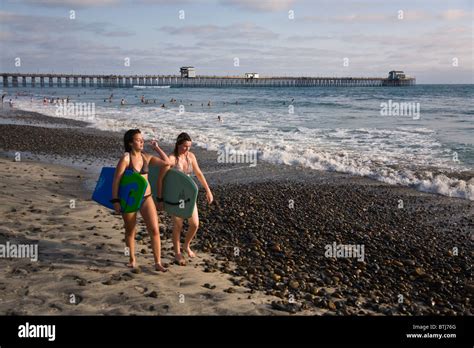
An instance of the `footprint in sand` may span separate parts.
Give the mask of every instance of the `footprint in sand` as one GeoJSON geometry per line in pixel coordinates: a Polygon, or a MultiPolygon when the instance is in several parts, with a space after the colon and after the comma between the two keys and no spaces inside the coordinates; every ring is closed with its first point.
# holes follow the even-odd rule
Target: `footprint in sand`
{"type": "Polygon", "coordinates": [[[208,283],[204,283],[206,284],[202,285],[202,287],[212,290],[216,288],[216,285],[212,285],[208,283]]]}
{"type": "Polygon", "coordinates": [[[200,299],[208,300],[210,299],[214,299],[214,295],[209,293],[200,293],[199,296],[200,299]]]}
{"type": "Polygon", "coordinates": [[[148,289],[140,286],[134,286],[134,289],[140,293],[140,294],[144,294],[148,289]]]}

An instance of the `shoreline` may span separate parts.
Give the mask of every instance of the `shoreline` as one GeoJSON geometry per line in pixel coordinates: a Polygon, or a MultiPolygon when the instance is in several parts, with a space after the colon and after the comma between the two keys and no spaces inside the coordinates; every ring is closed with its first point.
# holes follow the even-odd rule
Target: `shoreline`
{"type": "MultiPolygon", "coordinates": [[[[367,178],[332,172],[323,172],[297,167],[260,163],[255,167],[217,163],[215,152],[192,148],[216,198],[216,204],[207,208],[201,189],[198,201],[201,225],[194,243],[199,253],[209,257],[190,278],[205,274],[214,277],[232,278],[230,287],[244,288],[260,298],[262,307],[253,314],[281,314],[285,313],[343,315],[381,314],[386,315],[436,314],[451,315],[473,313],[467,298],[472,296],[472,285],[469,281],[469,253],[470,229],[473,225],[472,202],[466,200],[417,191],[411,188],[386,184],[367,178]],[[365,245],[366,258],[363,262],[350,258],[324,257],[325,246],[333,243],[365,245]],[[457,257],[448,253],[455,247],[459,248],[457,257]],[[398,303],[399,295],[403,296],[404,302],[398,303]],[[288,207],[291,200],[295,207],[288,207]],[[404,208],[399,208],[401,199],[404,208]]],[[[106,209],[92,202],[86,189],[97,176],[97,170],[104,165],[114,165],[121,153],[121,134],[87,128],[87,123],[16,110],[11,115],[2,110],[0,127],[2,132],[2,162],[12,168],[16,165],[54,167],[64,175],[83,175],[80,183],[84,209],[83,219],[99,214],[103,225],[82,232],[85,236],[99,227],[101,232],[94,242],[111,232],[123,233],[106,209]],[[16,150],[25,155],[21,162],[8,162],[16,150]],[[7,124],[13,119],[24,123],[20,125],[7,124]],[[68,166],[50,165],[59,162],[68,166]]],[[[169,218],[160,213],[162,232],[163,250],[170,245],[169,218]]],[[[7,173],[5,190],[14,195],[13,170],[7,173]]],[[[228,305],[229,310],[224,314],[240,314],[235,307],[247,303],[242,299],[228,305]]],[[[120,241],[116,235],[107,250],[120,249],[120,241]]],[[[18,207],[7,207],[2,213],[14,220],[16,212],[7,212],[18,207]]],[[[35,182],[25,184],[24,193],[35,192],[35,182]]],[[[78,185],[78,181],[70,181],[66,193],[78,185]]],[[[167,154],[172,150],[170,144],[163,144],[167,154]]],[[[214,303],[215,314],[219,314],[218,305],[214,303]]],[[[25,235],[19,229],[14,236],[25,235]]],[[[233,297],[230,289],[224,297],[233,297]]],[[[68,238],[82,240],[74,234],[68,238]]],[[[35,222],[32,215],[29,227],[35,222]]],[[[78,255],[71,253],[72,261],[78,255]]],[[[12,275],[2,275],[3,280],[12,275]]],[[[82,261],[87,264],[87,256],[82,261]]],[[[120,272],[127,273],[124,267],[120,272]]]]}

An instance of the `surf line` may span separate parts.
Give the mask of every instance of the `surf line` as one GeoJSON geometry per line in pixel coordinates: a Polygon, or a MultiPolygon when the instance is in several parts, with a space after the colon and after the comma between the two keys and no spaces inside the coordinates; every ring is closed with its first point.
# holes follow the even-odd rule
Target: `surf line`
{"type": "Polygon", "coordinates": [[[245,168],[249,168],[250,167],[251,169],[251,166],[241,166],[241,167],[225,169],[214,171],[207,172],[203,172],[203,174],[211,174],[225,172],[230,171],[237,170],[245,168]]]}

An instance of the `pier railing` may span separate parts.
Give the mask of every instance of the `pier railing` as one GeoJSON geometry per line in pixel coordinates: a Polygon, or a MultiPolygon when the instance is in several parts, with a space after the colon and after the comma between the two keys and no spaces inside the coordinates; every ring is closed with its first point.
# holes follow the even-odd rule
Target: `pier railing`
{"type": "Polygon", "coordinates": [[[367,77],[270,77],[250,78],[230,76],[223,77],[215,76],[199,76],[192,78],[186,78],[174,75],[95,75],[61,74],[37,74],[15,73],[1,73],[4,88],[13,87],[99,87],[115,88],[141,86],[199,87],[317,87],[359,87],[394,86],[410,86],[416,84],[416,79],[412,77],[400,79],[393,79],[378,77],[371,78],[367,77]]]}

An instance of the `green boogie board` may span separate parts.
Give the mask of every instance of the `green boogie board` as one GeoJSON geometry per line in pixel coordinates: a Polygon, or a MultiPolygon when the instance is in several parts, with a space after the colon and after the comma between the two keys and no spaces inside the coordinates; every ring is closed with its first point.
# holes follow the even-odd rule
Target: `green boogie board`
{"type": "MultiPolygon", "coordinates": [[[[164,210],[174,216],[185,218],[189,218],[192,216],[196,202],[198,193],[198,187],[192,178],[181,172],[171,168],[166,174],[163,181],[163,190],[164,210]]],[[[157,183],[159,171],[159,166],[150,166],[149,179],[153,196],[156,198],[157,194],[157,183]]]]}
{"type": "MultiPolygon", "coordinates": [[[[145,178],[138,173],[136,173],[129,169],[126,169],[120,182],[118,196],[119,196],[122,212],[127,213],[135,212],[139,210],[148,184],[145,178]]],[[[102,170],[93,193],[92,199],[98,203],[110,209],[114,209],[113,205],[110,201],[112,198],[112,185],[114,177],[115,168],[111,167],[104,167],[102,170]]]]}

